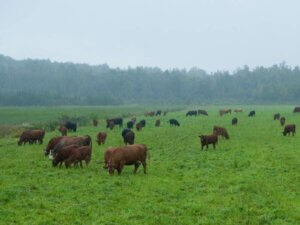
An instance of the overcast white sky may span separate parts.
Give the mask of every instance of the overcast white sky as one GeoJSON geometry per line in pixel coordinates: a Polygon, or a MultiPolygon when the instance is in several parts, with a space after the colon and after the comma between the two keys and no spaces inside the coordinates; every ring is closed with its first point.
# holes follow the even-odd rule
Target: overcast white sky
{"type": "Polygon", "coordinates": [[[259,65],[269,66],[284,61],[290,65],[300,65],[300,0],[105,0],[0,0],[0,53],[18,59],[30,58],[49,59],[57,61],[68,61],[93,64],[101,64],[106,63],[112,67],[143,66],[158,66],[164,69],[173,68],[190,68],[195,66],[209,71],[224,70],[233,70],[246,64],[251,67],[259,65]]]}

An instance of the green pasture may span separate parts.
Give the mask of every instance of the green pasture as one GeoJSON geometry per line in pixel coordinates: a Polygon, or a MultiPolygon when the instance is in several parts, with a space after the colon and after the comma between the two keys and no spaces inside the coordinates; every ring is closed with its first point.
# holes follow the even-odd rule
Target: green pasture
{"type": "Polygon", "coordinates": [[[121,128],[117,127],[112,131],[105,128],[104,122],[97,127],[89,125],[80,126],[76,135],[89,134],[93,140],[93,155],[90,166],[82,168],[53,168],[49,159],[44,156],[44,150],[50,138],[60,135],[58,131],[47,132],[42,145],[17,146],[17,138],[9,136],[0,139],[0,224],[56,225],[96,224],[121,225],[149,224],[153,225],[186,224],[254,225],[300,225],[300,137],[298,133],[294,137],[282,135],[283,128],[278,121],[273,121],[273,114],[278,112],[286,117],[286,123],[295,123],[298,130],[300,125],[300,114],[292,114],[293,106],[235,106],[230,108],[243,108],[245,112],[238,114],[234,113],[220,117],[218,113],[220,106],[192,107],[160,116],[161,127],[154,127],[155,120],[159,117],[144,117],[142,112],[160,107],[126,106],[128,107],[92,107],[28,108],[0,108],[0,124],[42,123],[57,119],[61,114],[88,116],[96,114],[101,118],[112,115],[124,115],[130,113],[138,115],[137,120],[146,119],[146,127],[140,132],[134,131],[136,135],[136,143],[146,144],[149,149],[148,174],[144,175],[141,166],[136,175],[133,175],[133,166],[126,166],[121,175],[110,176],[103,168],[103,152],[110,146],[122,146],[121,128]],[[211,133],[214,125],[226,127],[230,136],[229,140],[220,140],[215,150],[211,147],[207,150],[201,151],[198,135],[211,133]],[[185,117],[187,109],[199,108],[207,109],[209,116],[185,117]],[[102,146],[96,145],[95,137],[99,131],[106,131],[108,135],[106,144],[102,146]],[[167,121],[172,118],[178,119],[181,127],[170,127],[167,121]],[[235,115],[238,119],[238,126],[231,126],[231,120],[235,115]],[[249,110],[256,110],[256,118],[247,117],[249,110]]]}

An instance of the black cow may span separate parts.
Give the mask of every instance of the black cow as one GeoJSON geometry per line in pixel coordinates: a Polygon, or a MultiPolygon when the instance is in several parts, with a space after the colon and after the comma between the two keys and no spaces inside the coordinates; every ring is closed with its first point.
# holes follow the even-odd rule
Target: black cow
{"type": "Polygon", "coordinates": [[[114,118],[112,119],[107,119],[106,122],[107,122],[107,126],[106,127],[108,128],[111,121],[115,124],[113,125],[119,125],[119,127],[123,127],[123,119],[121,118],[114,118]]]}
{"type": "Polygon", "coordinates": [[[70,121],[68,121],[63,124],[68,130],[72,130],[74,132],[78,131],[77,130],[77,124],[70,121]]]}
{"type": "Polygon", "coordinates": [[[232,125],[237,125],[238,121],[238,120],[235,116],[232,120],[232,125]]]}
{"type": "Polygon", "coordinates": [[[186,114],[186,116],[197,116],[197,111],[195,110],[191,110],[193,111],[188,111],[186,114]]]}
{"type": "Polygon", "coordinates": [[[179,122],[175,119],[170,119],[169,122],[172,127],[173,125],[176,126],[180,126],[179,122]]]}
{"type": "Polygon", "coordinates": [[[160,116],[162,112],[161,110],[157,110],[156,115],[156,116],[160,116]]]}
{"type": "Polygon", "coordinates": [[[143,126],[141,127],[145,127],[146,125],[146,121],[145,120],[141,120],[139,123],[143,126]]]}
{"type": "Polygon", "coordinates": [[[130,121],[127,122],[127,128],[132,129],[134,124],[134,122],[130,120],[130,121]]]}
{"type": "Polygon", "coordinates": [[[248,114],[248,117],[254,117],[256,113],[254,110],[252,111],[248,114]]]}
{"type": "Polygon", "coordinates": [[[198,111],[198,115],[202,115],[200,114],[208,116],[208,114],[206,110],[203,110],[199,109],[198,111]]]}

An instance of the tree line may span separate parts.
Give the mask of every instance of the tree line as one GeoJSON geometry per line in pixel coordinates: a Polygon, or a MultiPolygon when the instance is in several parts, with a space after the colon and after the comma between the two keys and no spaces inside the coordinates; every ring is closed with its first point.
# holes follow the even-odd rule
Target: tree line
{"type": "Polygon", "coordinates": [[[258,67],[251,69],[245,66],[231,73],[224,71],[209,73],[196,67],[189,70],[182,69],[162,70],[158,68],[140,67],[123,69],[117,68],[111,68],[106,64],[94,66],[86,64],[63,63],[53,62],[49,60],[15,60],[9,57],[0,55],[0,106],[15,105],[21,106],[32,105],[110,105],[138,103],[143,104],[247,104],[294,104],[299,102],[300,90],[300,67],[288,67],[285,63],[268,67],[258,67]]]}

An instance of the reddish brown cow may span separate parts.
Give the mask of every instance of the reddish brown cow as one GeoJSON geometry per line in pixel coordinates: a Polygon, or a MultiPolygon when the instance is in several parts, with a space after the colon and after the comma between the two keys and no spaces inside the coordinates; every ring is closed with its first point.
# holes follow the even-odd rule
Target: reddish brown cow
{"type": "Polygon", "coordinates": [[[38,140],[39,144],[41,144],[43,143],[43,139],[45,134],[45,130],[32,130],[28,131],[24,131],[20,136],[18,143],[18,145],[20,145],[24,144],[24,145],[28,142],[30,144],[36,143],[38,140]]]}
{"type": "Polygon", "coordinates": [[[217,126],[214,126],[213,129],[213,133],[216,135],[221,136],[226,139],[229,139],[229,135],[226,129],[226,128],[221,127],[217,126]]]}
{"type": "Polygon", "coordinates": [[[290,133],[292,133],[293,137],[296,132],[296,125],[294,124],[289,124],[287,125],[286,125],[284,129],[283,134],[285,137],[288,133],[290,136],[290,133]]]}
{"type": "Polygon", "coordinates": [[[107,133],[105,132],[99,132],[97,136],[97,141],[98,145],[105,144],[105,142],[107,137],[107,133]]]}
{"type": "Polygon", "coordinates": [[[285,120],[285,117],[281,117],[280,120],[281,127],[282,126],[284,126],[286,118],[285,120]]]}
{"type": "Polygon", "coordinates": [[[144,172],[146,175],[146,167],[147,149],[146,145],[142,144],[133,144],[135,145],[130,145],[122,147],[115,148],[112,152],[108,162],[108,166],[109,174],[111,175],[115,174],[114,173],[115,168],[118,172],[120,175],[124,166],[125,165],[134,165],[134,174],[135,174],[141,162],[144,168],[144,172]]]}
{"type": "Polygon", "coordinates": [[[155,123],[155,126],[158,127],[160,126],[160,119],[157,119],[155,123]]]}
{"type": "Polygon", "coordinates": [[[202,151],[205,145],[206,146],[208,150],[209,144],[212,144],[214,149],[215,149],[215,146],[218,142],[218,136],[214,134],[210,135],[200,135],[199,138],[200,136],[201,146],[202,151]]]}
{"type": "Polygon", "coordinates": [[[62,164],[62,163],[71,156],[73,150],[78,148],[78,145],[68,145],[70,146],[63,147],[56,155],[52,161],[52,165],[55,166],[56,166],[59,164],[60,168],[62,164]]]}
{"type": "Polygon", "coordinates": [[[107,148],[104,154],[104,164],[103,168],[106,169],[108,169],[108,163],[113,151],[117,148],[110,147],[108,148],[107,148]]]}
{"type": "Polygon", "coordinates": [[[59,131],[61,132],[62,136],[67,136],[67,132],[68,130],[65,126],[61,125],[63,126],[60,126],[59,131]]]}
{"type": "Polygon", "coordinates": [[[222,115],[229,113],[231,114],[231,109],[221,109],[219,112],[220,116],[224,116],[222,115]]]}
{"type": "Polygon", "coordinates": [[[239,113],[243,112],[243,109],[241,108],[236,109],[234,111],[235,113],[239,113]]]}

